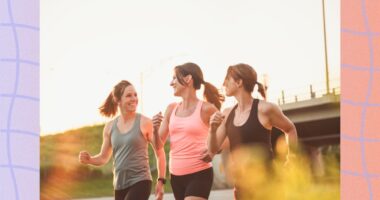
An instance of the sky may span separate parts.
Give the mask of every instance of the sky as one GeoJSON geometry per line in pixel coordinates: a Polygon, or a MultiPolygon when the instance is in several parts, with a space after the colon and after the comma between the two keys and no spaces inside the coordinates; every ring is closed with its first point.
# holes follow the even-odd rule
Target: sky
{"type": "MultiPolygon", "coordinates": [[[[124,79],[133,83],[140,97],[138,111],[150,117],[160,111],[164,112],[167,105],[172,102],[178,102],[182,99],[173,96],[173,91],[169,84],[173,75],[173,67],[186,62],[194,62],[201,67],[205,80],[221,88],[228,66],[239,63],[249,64],[257,71],[259,80],[263,83],[263,76],[267,77],[269,101],[276,103],[283,89],[287,98],[293,98],[292,94],[307,95],[311,83],[315,90],[323,90],[325,86],[325,69],[322,12],[322,1],[300,0],[285,1],[281,0],[167,0],[153,1],[141,0],[137,1],[123,0],[40,0],[40,14],[41,36],[41,134],[46,135],[84,126],[104,123],[111,119],[100,116],[98,109],[111,91],[114,85],[124,79]]],[[[340,2],[336,0],[326,0],[325,4],[329,73],[332,86],[340,86],[340,2]]],[[[224,107],[233,105],[235,99],[227,98],[224,107]]],[[[198,97],[202,97],[200,91],[198,97]]]]}

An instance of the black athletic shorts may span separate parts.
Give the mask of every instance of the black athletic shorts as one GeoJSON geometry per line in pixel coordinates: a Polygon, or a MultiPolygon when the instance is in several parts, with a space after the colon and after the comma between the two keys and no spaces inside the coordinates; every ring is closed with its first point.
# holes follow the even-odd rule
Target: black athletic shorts
{"type": "Polygon", "coordinates": [[[201,197],[207,199],[208,199],[212,185],[213,181],[213,169],[211,166],[210,168],[197,172],[190,174],[178,176],[171,174],[171,180],[170,178],[172,189],[173,189],[173,193],[176,200],[183,200],[185,197],[190,196],[201,197]]]}
{"type": "Polygon", "coordinates": [[[131,186],[124,189],[114,191],[115,200],[148,200],[151,192],[152,181],[148,180],[144,180],[136,183],[131,186]]]}

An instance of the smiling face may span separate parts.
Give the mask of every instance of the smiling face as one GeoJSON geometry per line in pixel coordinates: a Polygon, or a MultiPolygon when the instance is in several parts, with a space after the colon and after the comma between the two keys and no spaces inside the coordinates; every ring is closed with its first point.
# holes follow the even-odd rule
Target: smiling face
{"type": "Polygon", "coordinates": [[[182,78],[182,77],[178,77],[178,76],[174,71],[172,79],[170,83],[170,85],[173,89],[174,96],[180,96],[187,86],[185,84],[189,81],[190,77],[189,75],[185,77],[182,79],[183,84],[182,85],[179,79],[180,78],[182,78]]]}
{"type": "Polygon", "coordinates": [[[135,88],[131,85],[130,85],[125,88],[120,100],[118,103],[119,103],[119,107],[122,113],[127,112],[135,112],[137,108],[138,102],[137,92],[136,92],[135,88]]]}

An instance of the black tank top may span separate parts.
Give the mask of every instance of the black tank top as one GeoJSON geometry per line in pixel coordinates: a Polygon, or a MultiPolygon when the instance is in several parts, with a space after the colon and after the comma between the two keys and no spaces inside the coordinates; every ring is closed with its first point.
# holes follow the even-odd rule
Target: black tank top
{"type": "Polygon", "coordinates": [[[239,147],[243,146],[247,146],[258,145],[264,148],[265,153],[269,153],[267,155],[269,159],[273,159],[273,153],[271,141],[271,131],[267,129],[259,122],[258,117],[258,107],[259,99],[254,99],[250,113],[250,114],[246,122],[241,126],[235,126],[233,122],[235,117],[235,112],[237,105],[233,108],[228,117],[226,123],[226,132],[230,142],[230,150],[232,151],[239,147]]]}

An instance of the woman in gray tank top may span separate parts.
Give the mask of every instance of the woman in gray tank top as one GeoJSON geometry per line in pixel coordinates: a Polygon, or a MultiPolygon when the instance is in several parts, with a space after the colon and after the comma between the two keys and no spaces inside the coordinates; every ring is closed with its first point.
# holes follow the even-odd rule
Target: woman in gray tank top
{"type": "Polygon", "coordinates": [[[97,155],[91,156],[88,152],[84,151],[79,153],[79,161],[84,164],[88,164],[97,166],[101,166],[105,164],[113,157],[113,169],[114,177],[113,184],[114,188],[115,200],[147,200],[150,194],[152,181],[149,165],[148,150],[148,143],[151,143],[157,158],[158,179],[155,192],[157,199],[162,199],[165,180],[165,165],[166,167],[165,153],[162,147],[156,148],[155,141],[156,138],[153,134],[153,128],[152,121],[148,118],[136,112],[138,100],[136,90],[130,82],[123,80],[116,85],[104,103],[100,108],[100,113],[107,117],[114,117],[119,110],[119,115],[105,125],[103,132],[103,143],[100,151],[97,155]]]}

